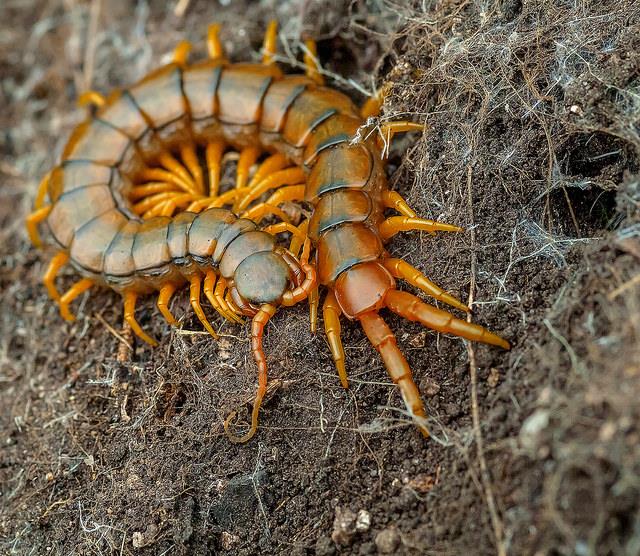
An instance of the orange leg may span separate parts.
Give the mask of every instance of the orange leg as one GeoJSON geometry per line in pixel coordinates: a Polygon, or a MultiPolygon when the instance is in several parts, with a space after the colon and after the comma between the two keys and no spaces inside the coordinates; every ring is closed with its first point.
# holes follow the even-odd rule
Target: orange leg
{"type": "Polygon", "coordinates": [[[221,43],[219,39],[219,32],[220,28],[219,24],[213,24],[209,25],[208,29],[207,38],[207,46],[208,54],[211,59],[219,59],[224,57],[223,49],[221,43]]]}
{"type": "Polygon", "coordinates": [[[177,288],[175,284],[168,282],[160,289],[157,301],[157,306],[161,313],[170,325],[179,326],[179,324],[171,312],[168,307],[171,298],[177,288]]]}
{"type": "Polygon", "coordinates": [[[402,196],[395,191],[389,190],[382,193],[382,200],[385,207],[394,209],[404,216],[416,218],[417,214],[407,203],[402,196]]]}
{"type": "Polygon", "coordinates": [[[253,147],[248,147],[241,150],[237,164],[236,177],[236,188],[242,188],[246,187],[249,175],[250,168],[255,164],[260,154],[260,149],[253,147]]]}
{"type": "Polygon", "coordinates": [[[386,83],[374,96],[367,99],[360,110],[361,117],[365,120],[370,117],[379,115],[386,95],[387,95],[391,87],[391,83],[386,83]]]}
{"type": "Polygon", "coordinates": [[[379,134],[377,138],[377,143],[380,148],[388,150],[388,147],[392,140],[394,135],[398,133],[412,131],[424,131],[426,125],[413,122],[405,121],[395,121],[393,122],[387,122],[381,125],[379,134]]]}
{"type": "Polygon", "coordinates": [[[299,233],[292,236],[290,245],[289,250],[294,256],[298,257],[300,250],[304,243],[304,240],[308,237],[307,235],[310,219],[304,219],[298,227],[299,233]]]}
{"type": "Polygon", "coordinates": [[[385,268],[391,273],[394,278],[399,278],[403,279],[432,297],[449,305],[457,308],[468,313],[471,310],[466,305],[436,285],[417,269],[401,259],[393,258],[389,258],[382,261],[385,268]]]}
{"type": "Polygon", "coordinates": [[[124,305],[124,319],[129,325],[135,334],[141,339],[152,346],[157,346],[158,342],[144,332],[135,318],[135,310],[138,294],[133,291],[127,291],[123,293],[124,305]]]}
{"type": "Polygon", "coordinates": [[[198,318],[209,333],[214,339],[218,339],[218,334],[213,329],[211,325],[208,321],[200,305],[200,290],[202,282],[201,276],[196,274],[190,278],[190,302],[192,307],[198,318]]]}
{"type": "Polygon", "coordinates": [[[48,192],[48,188],[50,180],[51,171],[44,176],[39,185],[38,189],[34,203],[34,210],[38,210],[44,206],[45,199],[48,192]]]}
{"type": "Polygon", "coordinates": [[[497,335],[492,333],[483,327],[457,318],[445,311],[436,308],[423,302],[412,294],[396,290],[391,290],[386,294],[385,301],[386,306],[399,315],[412,321],[417,321],[427,327],[440,332],[453,334],[466,339],[499,346],[505,349],[510,349],[510,344],[505,340],[497,335]]]}
{"type": "Polygon", "coordinates": [[[345,355],[341,340],[341,331],[340,318],[341,310],[338,304],[333,290],[330,290],[325,299],[323,306],[323,314],[325,330],[332,356],[340,378],[341,383],[344,388],[348,388],[348,382],[345,363],[345,355]]]}
{"type": "Polygon", "coordinates": [[[211,269],[206,272],[205,277],[203,290],[207,298],[215,310],[226,319],[232,322],[243,322],[232,312],[227,310],[227,309],[222,303],[224,302],[223,291],[220,295],[216,295],[215,288],[218,278],[214,271],[211,269]]]}
{"type": "Polygon", "coordinates": [[[286,157],[280,153],[276,153],[266,158],[260,165],[249,183],[249,187],[253,187],[263,180],[267,176],[286,167],[288,165],[288,161],[286,157]]]}
{"type": "Polygon", "coordinates": [[[25,218],[25,224],[31,243],[37,248],[41,247],[41,240],[38,231],[38,224],[47,218],[52,209],[52,206],[46,206],[36,210],[25,218]]]}
{"type": "Polygon", "coordinates": [[[99,108],[103,106],[106,102],[105,97],[101,94],[92,90],[81,93],[76,102],[77,106],[81,108],[91,105],[99,108]]]}
{"type": "Polygon", "coordinates": [[[227,281],[221,276],[219,276],[218,281],[215,286],[214,295],[218,303],[226,313],[230,314],[235,321],[241,324],[245,321],[240,316],[242,313],[238,307],[231,301],[231,298],[227,289],[227,281]]]}
{"type": "Polygon", "coordinates": [[[386,219],[380,226],[379,230],[381,239],[382,238],[384,242],[399,232],[414,230],[418,230],[430,232],[442,231],[457,232],[464,231],[460,227],[431,220],[414,217],[400,216],[393,216],[386,219]]]}
{"type": "Polygon", "coordinates": [[[202,170],[195,150],[194,145],[187,143],[181,147],[181,156],[187,168],[194,179],[197,187],[198,193],[203,194],[205,193],[204,186],[204,180],[202,170]]]}
{"type": "Polygon", "coordinates": [[[324,79],[320,72],[320,65],[317,54],[317,46],[315,40],[305,40],[305,47],[303,56],[303,60],[305,65],[305,71],[306,75],[320,85],[324,85],[324,79]]]}
{"type": "Polygon", "coordinates": [[[66,320],[70,322],[75,321],[75,316],[69,311],[69,305],[74,299],[93,286],[95,284],[91,279],[85,278],[77,282],[64,294],[59,298],[59,308],[61,316],[66,320]]]}
{"type": "Polygon", "coordinates": [[[128,192],[128,199],[131,201],[135,201],[146,197],[155,194],[169,192],[176,192],[178,187],[174,184],[165,182],[150,182],[143,185],[134,187],[128,192]]]}
{"type": "Polygon", "coordinates": [[[244,211],[250,203],[271,189],[277,188],[284,185],[298,184],[305,181],[305,175],[303,170],[298,167],[293,167],[278,171],[268,176],[254,186],[250,188],[249,192],[243,197],[236,207],[236,212],[244,211]]]}
{"type": "Polygon", "coordinates": [[[254,401],[251,420],[251,426],[249,430],[245,435],[238,437],[231,433],[228,426],[235,415],[233,411],[225,421],[224,425],[225,431],[230,440],[235,443],[242,443],[251,439],[257,430],[259,409],[266,392],[268,376],[268,371],[266,359],[263,349],[262,340],[265,327],[269,320],[276,313],[276,307],[268,304],[264,304],[253,318],[251,332],[251,338],[252,350],[256,364],[258,368],[258,389],[254,401]]]}
{"type": "Polygon", "coordinates": [[[160,168],[146,168],[140,172],[140,178],[144,180],[157,181],[161,181],[175,184],[178,187],[186,192],[194,193],[193,189],[190,183],[186,182],[180,177],[170,171],[164,170],[160,168]]]}
{"type": "Polygon", "coordinates": [[[314,267],[308,262],[311,246],[311,242],[308,237],[304,243],[303,252],[300,261],[300,266],[305,274],[305,278],[302,284],[291,290],[286,291],[283,296],[281,302],[281,306],[290,306],[294,305],[310,296],[312,291],[317,288],[316,272],[314,267]]]}
{"type": "Polygon", "coordinates": [[[179,43],[174,50],[173,57],[173,61],[177,64],[181,65],[185,65],[187,61],[190,52],[192,48],[191,42],[185,40],[179,43]]]}
{"type": "Polygon", "coordinates": [[[54,301],[59,301],[61,296],[55,286],[55,279],[60,269],[69,261],[69,256],[65,251],[60,251],[53,257],[43,278],[43,283],[47,289],[50,296],[54,301]]]}
{"type": "Polygon", "coordinates": [[[185,167],[168,152],[164,152],[160,154],[158,159],[161,165],[168,171],[176,176],[180,180],[182,184],[187,186],[187,193],[197,194],[197,190],[195,182],[185,167]]]}
{"type": "Polygon", "coordinates": [[[244,212],[240,217],[248,219],[258,223],[267,215],[272,214],[284,222],[289,222],[289,216],[281,209],[276,206],[266,203],[261,203],[244,212]]]}
{"type": "Polygon", "coordinates": [[[266,65],[274,63],[273,58],[276,53],[277,41],[277,21],[271,20],[269,24],[265,35],[263,47],[263,56],[262,63],[266,65]]]}
{"type": "MultiPolygon", "coordinates": [[[[375,312],[367,312],[358,317],[367,337],[376,350],[380,353],[390,376],[399,389],[405,404],[411,415],[423,418],[426,417],[425,409],[418,389],[413,379],[410,367],[397,345],[395,336],[383,319],[375,312]]],[[[428,429],[417,419],[419,428],[425,437],[429,436],[428,429]]]]}
{"type": "Polygon", "coordinates": [[[302,244],[305,240],[307,238],[306,234],[297,227],[287,222],[279,222],[279,223],[267,226],[263,230],[263,231],[273,235],[280,233],[287,232],[292,233],[294,237],[297,237],[302,244]]]}
{"type": "Polygon", "coordinates": [[[205,156],[208,170],[209,180],[209,197],[215,197],[218,195],[220,181],[221,165],[222,157],[224,153],[225,145],[223,141],[218,140],[210,143],[206,146],[205,156]]]}
{"type": "Polygon", "coordinates": [[[284,221],[290,221],[287,215],[278,208],[278,212],[272,210],[281,203],[288,201],[300,201],[304,200],[305,185],[300,185],[285,186],[280,188],[275,192],[264,202],[253,206],[244,213],[243,217],[259,222],[263,216],[270,213],[274,214],[284,221]]]}

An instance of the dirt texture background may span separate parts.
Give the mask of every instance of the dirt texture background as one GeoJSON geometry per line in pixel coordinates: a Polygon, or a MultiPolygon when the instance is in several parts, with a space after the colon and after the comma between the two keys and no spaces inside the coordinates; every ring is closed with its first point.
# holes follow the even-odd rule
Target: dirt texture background
{"type": "MultiPolygon", "coordinates": [[[[632,0],[558,0],[283,2],[2,0],[0,14],[0,554],[318,554],[640,554],[640,7],[632,0]],[[268,327],[265,344],[272,384],[256,437],[246,445],[230,444],[221,425],[230,411],[251,402],[256,382],[247,329],[210,317],[225,335],[218,344],[202,332],[183,292],[173,303],[174,314],[184,315],[181,332],[164,324],[150,297],[139,305],[139,320],[162,344],[154,350],[134,340],[132,351],[121,343],[121,301],[112,291],[91,292],[74,305],[78,321],[65,324],[39,282],[50,257],[30,247],[23,228],[39,179],[54,163],[70,131],[84,117],[74,101],[89,86],[103,92],[131,83],[166,60],[179,39],[193,40],[197,57],[205,55],[206,24],[219,20],[230,60],[257,60],[266,22],[275,16],[281,23],[282,66],[293,71],[300,57],[300,36],[315,36],[330,83],[361,101],[377,86],[392,82],[382,119],[407,118],[429,124],[428,132],[394,140],[389,167],[391,182],[423,216],[465,226],[466,233],[433,237],[413,232],[395,237],[389,247],[457,296],[473,300],[474,320],[512,340],[511,352],[467,343],[388,315],[427,403],[434,438],[426,443],[400,410],[403,402],[358,326],[343,325],[352,389],[341,389],[323,333],[310,334],[306,306],[281,311],[268,327]]],[[[67,270],[60,283],[69,286],[76,277],[67,270]]]]}

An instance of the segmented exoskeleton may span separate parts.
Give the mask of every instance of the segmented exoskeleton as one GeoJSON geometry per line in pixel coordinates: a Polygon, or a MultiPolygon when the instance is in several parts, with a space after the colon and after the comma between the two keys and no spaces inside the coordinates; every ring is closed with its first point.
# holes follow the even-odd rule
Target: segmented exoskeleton
{"type": "MultiPolygon", "coordinates": [[[[459,227],[419,218],[398,194],[388,189],[382,148],[375,136],[361,133],[367,117],[376,114],[382,102],[381,95],[368,101],[360,111],[347,96],[324,86],[315,59],[315,44],[307,41],[306,75],[285,75],[273,62],[277,30],[273,22],[266,33],[263,64],[229,64],[223,57],[215,25],[208,35],[209,60],[191,65],[187,63],[188,42],[177,46],[173,62],[153,72],[136,84],[105,98],[92,91],[81,98],[95,105],[95,113],[75,129],[63,153],[62,162],[45,177],[27,224],[33,243],[39,246],[38,223],[45,220],[58,250],[43,279],[52,297],[59,303],[62,316],[70,320],[69,302],[94,284],[107,286],[123,294],[125,319],[137,335],[150,344],[157,343],[142,331],[133,314],[138,295],[158,291],[158,308],[170,323],[177,324],[167,305],[175,290],[188,282],[192,307],[211,335],[216,335],[199,304],[201,288],[216,310],[231,321],[242,315],[252,316],[252,349],[259,368],[259,387],[249,432],[238,440],[248,440],[256,431],[258,409],[266,388],[267,368],[261,342],[263,327],[279,306],[289,306],[309,297],[313,329],[318,301],[316,281],[328,290],[323,307],[325,331],[342,384],[348,386],[340,334],[340,314],[359,321],[372,344],[378,350],[409,411],[426,436],[425,411],[409,367],[393,335],[378,312],[384,307],[433,329],[508,348],[510,344],[480,326],[461,320],[395,287],[399,277],[438,300],[464,311],[470,310],[403,260],[389,257],[383,244],[400,230],[461,231],[459,227]],[[220,169],[225,150],[239,150],[236,187],[219,193],[220,169]],[[313,206],[312,218],[295,227],[278,206],[286,201],[306,201],[313,206]],[[84,277],[61,297],[53,283],[58,272],[68,261],[84,277]],[[289,250],[277,245],[273,234],[287,231],[294,235],[289,250]],[[270,213],[283,220],[260,231],[257,224],[270,213]],[[384,209],[395,209],[401,215],[385,218],[384,209]],[[270,154],[252,173],[263,150],[270,154]],[[315,264],[308,263],[311,244],[315,247],[315,264]]],[[[381,131],[388,140],[395,132],[423,128],[410,122],[390,122],[381,131]]]]}

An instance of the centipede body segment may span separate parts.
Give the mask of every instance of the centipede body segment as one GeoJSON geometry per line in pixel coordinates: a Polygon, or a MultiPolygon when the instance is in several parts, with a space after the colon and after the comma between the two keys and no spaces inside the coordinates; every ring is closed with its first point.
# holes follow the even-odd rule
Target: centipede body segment
{"type": "Polygon", "coordinates": [[[462,320],[396,287],[401,279],[441,302],[468,313],[468,308],[403,260],[389,257],[384,244],[397,233],[412,230],[458,232],[457,226],[419,218],[402,197],[387,187],[384,150],[394,133],[423,128],[412,122],[385,123],[379,135],[362,133],[368,117],[380,111],[382,93],[358,109],[347,96],[324,85],[313,42],[306,43],[306,75],[287,75],[273,62],[277,33],[273,21],[267,30],[262,64],[229,63],[224,57],[215,25],[210,27],[207,43],[209,59],[192,64],[188,63],[189,43],[177,45],[173,62],[154,71],[130,87],[104,97],[93,90],[82,95],[81,102],[94,107],[88,118],[73,131],[59,162],[43,179],[26,227],[35,246],[41,245],[38,225],[44,222],[56,252],[42,280],[65,320],[74,319],[69,307],[74,299],[93,286],[107,286],[123,295],[125,319],[139,338],[154,346],[157,342],[143,331],[134,316],[138,296],[157,293],[158,310],[172,326],[179,323],[170,310],[171,297],[178,289],[188,285],[191,307],[213,337],[217,336],[202,307],[202,293],[216,311],[227,320],[237,322],[244,316],[252,317],[252,349],[260,376],[249,432],[238,438],[225,428],[233,441],[247,441],[256,432],[259,408],[267,386],[267,363],[262,347],[263,328],[278,309],[309,299],[313,329],[319,300],[318,286],[327,291],[322,312],[329,347],[343,387],[349,386],[339,317],[358,321],[399,389],[409,413],[426,436],[425,409],[407,362],[379,311],[385,308],[434,330],[507,348],[508,342],[478,325],[462,320]],[[311,218],[293,224],[281,205],[292,202],[307,202],[314,208],[311,218]],[[225,157],[235,154],[237,165],[235,186],[222,192],[220,178],[225,157]],[[58,272],[70,263],[82,278],[62,294],[54,285],[58,272]],[[288,249],[279,244],[276,237],[285,231],[292,235],[288,249]],[[275,218],[278,223],[260,228],[265,217],[275,218]],[[399,214],[385,217],[387,209],[399,214]]]}

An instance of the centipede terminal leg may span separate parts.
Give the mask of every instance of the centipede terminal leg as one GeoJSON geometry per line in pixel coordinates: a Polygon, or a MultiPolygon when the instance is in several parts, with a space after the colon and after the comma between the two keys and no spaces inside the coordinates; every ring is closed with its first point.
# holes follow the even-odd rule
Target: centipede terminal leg
{"type": "Polygon", "coordinates": [[[380,237],[385,241],[400,232],[415,230],[425,231],[432,233],[439,231],[456,232],[460,232],[464,230],[460,227],[431,220],[414,217],[398,216],[393,216],[386,219],[380,226],[380,237]]]}
{"type": "Polygon", "coordinates": [[[451,306],[455,307],[465,312],[470,312],[470,309],[462,302],[435,284],[417,269],[402,259],[394,258],[388,258],[383,261],[384,266],[391,274],[395,278],[403,279],[413,286],[419,289],[428,295],[451,306]]]}
{"type": "Polygon", "coordinates": [[[341,310],[338,304],[334,291],[329,289],[323,305],[323,315],[325,331],[334,363],[338,372],[341,383],[344,388],[348,388],[348,382],[345,361],[345,355],[341,339],[341,331],[340,318],[341,310]]]}

